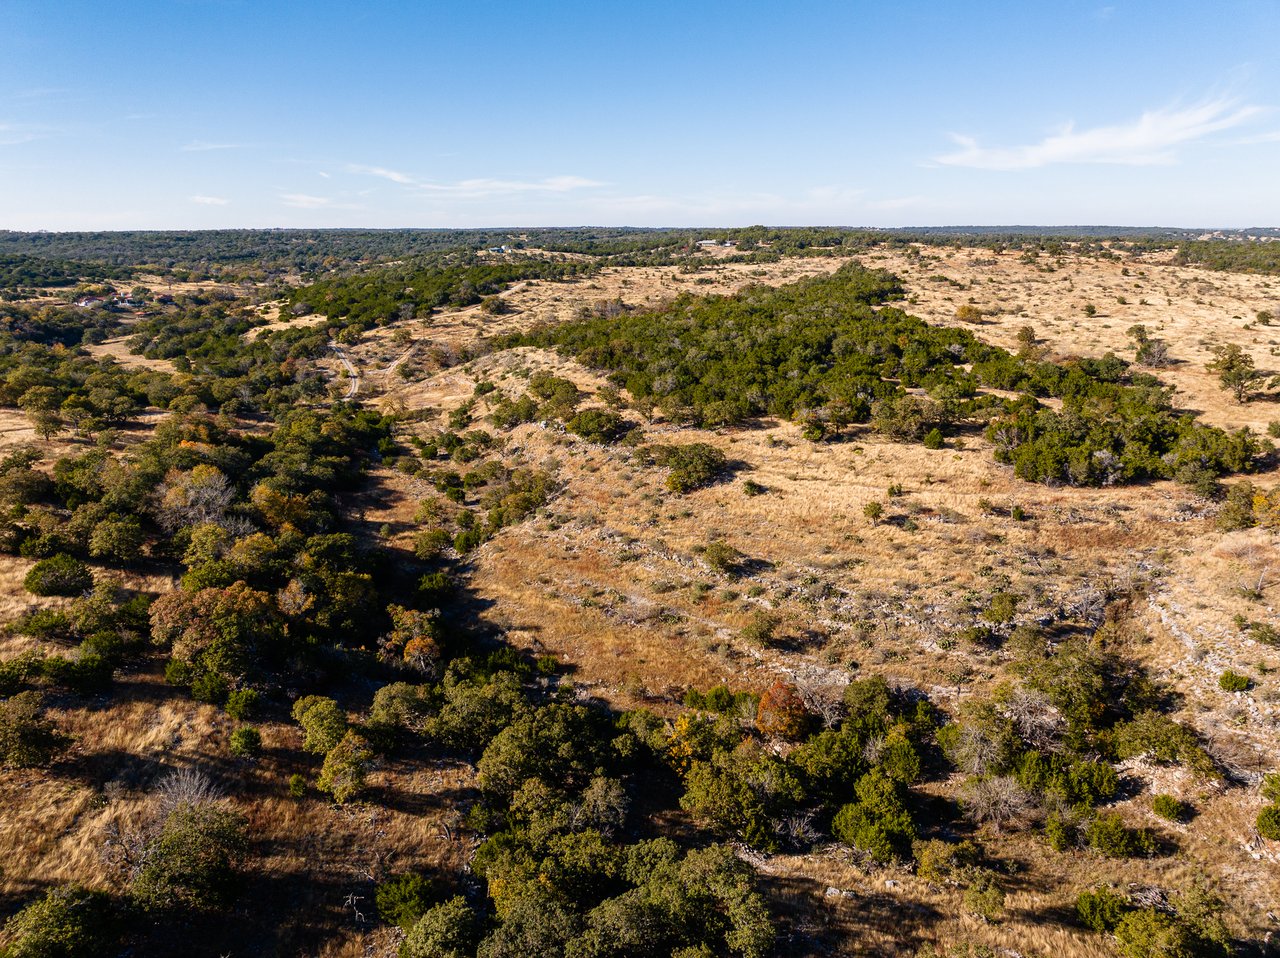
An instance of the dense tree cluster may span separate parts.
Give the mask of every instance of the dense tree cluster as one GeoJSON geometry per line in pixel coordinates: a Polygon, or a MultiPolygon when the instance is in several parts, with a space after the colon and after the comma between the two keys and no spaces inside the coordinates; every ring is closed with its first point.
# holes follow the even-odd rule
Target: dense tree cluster
{"type": "Polygon", "coordinates": [[[338,278],[324,279],[292,291],[287,299],[294,310],[322,314],[345,325],[366,329],[398,319],[429,315],[432,310],[446,306],[463,307],[480,303],[484,297],[498,293],[514,282],[531,279],[560,280],[591,272],[595,268],[592,264],[555,262],[544,258],[525,257],[509,262],[485,262],[470,254],[451,253],[426,258],[412,263],[390,266],[338,278]]]}
{"type": "Polygon", "coordinates": [[[26,255],[0,254],[0,291],[43,288],[55,288],[73,286],[85,280],[126,279],[132,275],[132,269],[105,267],[99,264],[75,262],[64,259],[26,255]]]}
{"type": "Polygon", "coordinates": [[[969,425],[984,425],[999,461],[1010,463],[1021,478],[1093,486],[1174,477],[1190,482],[1249,469],[1268,444],[1245,429],[1234,433],[1201,424],[1172,407],[1171,391],[1112,355],[1057,364],[987,346],[966,330],[932,327],[883,303],[901,292],[893,277],[847,265],[834,274],[774,289],[752,287],[731,296],[681,297],[658,311],[593,317],[501,342],[560,347],[585,363],[603,369],[640,404],[655,403],[669,419],[716,427],[767,414],[797,420],[812,440],[836,435],[852,423],[866,423],[892,439],[942,445],[946,434],[969,425]],[[1020,392],[1016,401],[979,393],[979,387],[1020,392]],[[1039,397],[1061,398],[1061,410],[1048,408],[1039,397]]]}
{"type": "Polygon", "coordinates": [[[1216,270],[1247,272],[1266,274],[1280,273],[1280,245],[1274,242],[1245,242],[1225,240],[1204,240],[1178,244],[1176,260],[1179,264],[1201,266],[1216,270]]]}

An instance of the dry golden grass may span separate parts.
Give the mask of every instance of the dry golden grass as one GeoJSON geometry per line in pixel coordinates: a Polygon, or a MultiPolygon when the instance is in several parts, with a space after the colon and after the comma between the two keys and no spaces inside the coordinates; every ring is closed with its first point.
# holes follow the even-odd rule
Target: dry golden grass
{"type": "Polygon", "coordinates": [[[932,323],[966,326],[986,340],[1016,352],[1018,328],[1030,324],[1053,355],[1102,356],[1107,350],[1132,361],[1132,341],[1125,333],[1134,324],[1146,325],[1151,335],[1167,341],[1175,366],[1150,371],[1178,390],[1181,404],[1198,413],[1206,422],[1231,428],[1245,425],[1264,433],[1269,422],[1280,418],[1280,408],[1272,401],[1237,405],[1203,367],[1212,359],[1211,344],[1236,343],[1252,355],[1259,369],[1280,373],[1280,328],[1254,324],[1258,311],[1275,311],[1280,278],[1172,265],[1168,253],[1114,261],[1067,255],[1053,273],[1040,271],[1055,260],[1043,254],[1035,264],[1021,262],[1021,253],[921,247],[921,257],[880,253],[862,257],[866,265],[888,269],[903,277],[910,298],[903,308],[932,323]],[[979,326],[957,322],[956,310],[964,304],[973,304],[987,314],[979,326]],[[1090,303],[1098,312],[1091,318],[1083,312],[1090,303]],[[931,277],[942,277],[962,285],[962,289],[931,277]]]}
{"type": "MultiPolygon", "coordinates": [[[[1134,590],[1138,597],[1121,611],[1117,642],[1182,696],[1179,714],[1206,734],[1214,755],[1246,779],[1275,768],[1280,749],[1280,655],[1242,635],[1231,620],[1276,621],[1280,549],[1272,534],[1216,532],[1212,507],[1173,483],[1100,490],[1043,487],[1015,480],[977,439],[939,451],[887,443],[868,433],[837,444],[809,443],[787,422],[713,433],[658,423],[641,423],[648,442],[709,442],[740,465],[735,479],[682,497],[664,490],[664,471],[638,465],[625,447],[594,447],[549,424],[530,423],[504,433],[503,462],[555,472],[562,488],[538,516],[502,532],[474,553],[468,586],[488,623],[519,647],[558,657],[582,691],[618,705],[672,712],[685,689],[722,683],[759,690],[780,676],[832,695],[850,675],[880,674],[921,687],[946,707],[987,690],[1004,676],[1005,655],[953,640],[998,591],[1022,595],[1019,617],[1027,622],[1134,590]],[[708,568],[699,550],[720,538],[757,561],[738,578],[708,568]],[[746,642],[741,630],[762,610],[778,617],[780,641],[765,648],[746,642]],[[1222,693],[1216,678],[1227,667],[1249,674],[1256,685],[1247,693],[1222,693]],[[871,500],[884,503],[887,521],[873,526],[862,512],[871,500]],[[742,492],[747,477],[768,490],[752,498],[742,492]],[[1262,600],[1241,594],[1263,578],[1262,600]]],[[[288,775],[315,772],[292,723],[264,722],[265,755],[253,766],[227,756],[228,718],[166,687],[155,663],[122,679],[109,702],[55,701],[57,720],[77,737],[72,755],[52,772],[0,772],[0,894],[20,895],[47,881],[109,879],[99,854],[106,825],[144,815],[155,779],[167,768],[197,766],[237,786],[230,797],[250,818],[259,855],[252,895],[304,916],[272,933],[281,951],[340,957],[390,953],[394,937],[354,914],[372,912],[373,878],[418,867],[461,868],[470,849],[449,835],[475,782],[467,765],[406,759],[388,762],[375,774],[375,800],[349,810],[287,795],[288,775]]],[[[1128,819],[1176,838],[1180,851],[1169,858],[1115,862],[1087,853],[1055,854],[1027,832],[981,835],[992,855],[1017,864],[1003,920],[990,925],[966,914],[959,889],[931,887],[905,870],[866,867],[836,849],[760,858],[759,865],[799,954],[912,954],[920,945],[971,942],[1028,955],[1097,958],[1110,953],[1108,941],[1071,925],[1075,894],[1103,880],[1182,887],[1202,873],[1226,895],[1235,929],[1258,937],[1269,928],[1280,897],[1280,850],[1251,833],[1259,802],[1256,787],[1218,789],[1177,770],[1134,761],[1123,768],[1134,795],[1117,806],[1128,819]],[[1199,814],[1185,827],[1154,820],[1149,798],[1168,791],[1193,803],[1199,814]]],[[[1265,369],[1275,364],[1267,328],[1241,328],[1276,292],[1265,278],[1201,272],[1151,260],[1128,264],[1068,257],[1056,273],[1041,273],[1009,254],[925,249],[926,260],[874,253],[864,261],[902,273],[916,314],[946,324],[969,298],[991,314],[976,334],[1012,348],[1021,325],[1033,325],[1054,355],[1130,354],[1124,329],[1142,321],[1185,363],[1157,373],[1212,423],[1260,427],[1279,416],[1275,403],[1232,404],[1203,369],[1207,338],[1240,342],[1265,369]],[[966,285],[963,291],[929,278],[939,273],[966,285]],[[1100,309],[1091,321],[1080,312],[1087,301],[1100,309]]],[[[419,429],[438,429],[484,380],[499,388],[475,409],[479,428],[493,399],[523,393],[529,374],[545,370],[572,379],[594,404],[604,378],[553,353],[525,348],[463,361],[469,347],[489,336],[567,317],[607,299],[654,305],[681,291],[727,292],[749,282],[776,283],[837,268],[843,260],[810,258],[761,267],[720,264],[687,277],[671,269],[609,269],[581,283],[523,283],[503,295],[513,311],[491,317],[474,308],[379,328],[349,350],[362,375],[362,393],[386,410],[428,411],[419,429]]],[[[411,549],[419,503],[438,495],[429,483],[381,468],[351,508],[367,531],[386,525],[391,547],[411,549]]],[[[0,559],[1,620],[10,620],[37,603],[20,591],[27,560],[0,559]]],[[[22,416],[0,413],[0,447],[34,440],[22,416]]],[[[11,636],[0,647],[6,656],[32,644],[11,636]]],[[[956,782],[929,786],[936,797],[955,797],[956,782]]]]}
{"type": "Polygon", "coordinates": [[[175,368],[171,360],[165,359],[153,359],[131,352],[128,343],[131,336],[125,335],[105,340],[103,342],[85,347],[85,351],[91,356],[100,360],[111,359],[128,369],[144,369],[172,373],[175,368]]]}
{"type": "Polygon", "coordinates": [[[329,321],[328,317],[319,314],[315,314],[279,319],[280,307],[278,303],[272,303],[261,306],[258,311],[270,321],[263,325],[251,328],[244,336],[246,341],[252,341],[262,335],[282,329],[304,328],[321,325],[329,321]]]}
{"type": "MultiPolygon", "coordinates": [[[[1002,676],[1002,655],[947,642],[997,590],[1021,594],[1020,619],[1053,616],[1088,598],[1137,590],[1126,648],[1185,696],[1180,717],[1209,732],[1218,758],[1257,776],[1280,755],[1280,683],[1255,663],[1277,657],[1231,627],[1232,615],[1275,619],[1276,587],[1267,584],[1261,604],[1239,597],[1240,583],[1277,570],[1274,538],[1259,532],[1224,536],[1212,527],[1213,508],[1172,482],[1122,489],[1049,488],[1017,481],[978,440],[941,451],[887,443],[868,433],[842,444],[809,443],[785,422],[713,433],[658,424],[645,425],[646,441],[709,442],[743,465],[738,479],[681,497],[665,492],[662,471],[635,465],[624,448],[600,448],[534,423],[511,431],[504,456],[509,463],[553,467],[564,487],[540,518],[500,534],[475,554],[471,588],[491,609],[484,614],[517,644],[571,664],[575,683],[621,707],[671,709],[684,689],[722,682],[759,689],[781,674],[813,687],[839,685],[851,664],[921,686],[944,705],[981,691],[1002,676]],[[698,549],[717,537],[762,563],[739,580],[722,576],[700,562],[698,549]],[[762,650],[743,641],[738,632],[762,608],[779,616],[784,643],[762,650]],[[1217,689],[1216,676],[1229,665],[1252,675],[1255,689],[1234,696],[1217,689]],[[871,500],[883,502],[891,521],[872,526],[861,510],[871,500]],[[767,487],[761,497],[742,494],[743,477],[767,487]],[[1017,523],[1007,513],[1016,504],[1030,517],[1017,523]]],[[[1090,853],[1061,857],[1021,835],[996,842],[1029,869],[1009,900],[1009,918],[991,927],[962,914],[957,893],[931,896],[903,878],[892,899],[868,907],[867,894],[843,899],[818,858],[777,859],[779,896],[802,902],[800,921],[825,924],[824,948],[904,953],[903,915],[922,914],[920,942],[978,942],[1033,954],[1106,955],[1106,942],[1069,926],[1073,897],[1104,875],[1179,886],[1201,871],[1231,894],[1239,930],[1259,933],[1278,899],[1273,852],[1249,834],[1258,799],[1246,788],[1219,793],[1158,767],[1136,764],[1126,772],[1141,784],[1136,798],[1120,806],[1138,824],[1151,824],[1150,795],[1168,790],[1194,801],[1202,812],[1180,835],[1180,859],[1104,864],[1090,853]]],[[[984,309],[1003,304],[976,332],[1015,349],[1017,327],[1032,324],[1055,355],[1130,354],[1124,329],[1143,321],[1186,362],[1158,373],[1211,422],[1262,429],[1277,413],[1270,402],[1237,406],[1204,371],[1206,336],[1241,342],[1267,369],[1266,329],[1239,329],[1268,296],[1267,280],[1143,263],[1147,284],[1172,300],[1155,318],[1129,306],[1088,320],[1056,320],[1073,296],[1104,305],[1106,292],[1123,288],[1120,263],[1071,261],[1072,291],[1047,290],[1015,312],[1007,302],[1036,275],[1007,254],[988,268],[957,254],[942,264],[868,260],[906,273],[911,310],[935,322],[954,322],[952,290],[926,280],[934,272],[981,280],[973,295],[984,309]],[[1210,286],[1215,306],[1194,302],[1210,286]]],[[[382,401],[392,408],[433,410],[436,427],[487,378],[510,396],[523,390],[522,372],[545,370],[570,378],[590,397],[603,380],[571,361],[536,350],[519,350],[390,383],[382,401]]],[[[530,311],[494,319],[446,317],[441,343],[459,352],[474,337],[560,316],[630,286],[557,283],[554,298],[529,298],[530,311]]],[[[645,278],[647,296],[671,294],[660,277],[645,278]]],[[[418,351],[439,344],[433,327],[423,332],[418,351]]]]}

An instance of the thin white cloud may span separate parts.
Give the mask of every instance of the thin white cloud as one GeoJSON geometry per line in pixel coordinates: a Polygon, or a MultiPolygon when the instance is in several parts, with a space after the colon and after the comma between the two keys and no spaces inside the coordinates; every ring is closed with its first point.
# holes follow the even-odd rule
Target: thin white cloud
{"type": "Polygon", "coordinates": [[[625,194],[594,192],[585,199],[589,209],[603,217],[623,218],[641,216],[668,222],[681,222],[771,221],[775,222],[801,220],[829,223],[881,212],[890,212],[927,206],[931,201],[922,196],[875,198],[864,189],[844,186],[820,185],[792,194],[760,192],[704,193],[695,195],[625,194]]]}
{"type": "Polygon", "coordinates": [[[809,189],[804,196],[804,205],[815,206],[834,206],[845,207],[860,203],[866,191],[862,189],[831,186],[820,186],[809,189]]]}
{"type": "Polygon", "coordinates": [[[416,185],[414,179],[406,174],[382,167],[353,164],[348,166],[349,172],[383,178],[402,185],[416,185]]]}
{"type": "Polygon", "coordinates": [[[867,207],[874,210],[889,211],[922,207],[931,202],[924,196],[905,196],[901,197],[889,198],[868,202],[867,207]]]}
{"type": "Polygon", "coordinates": [[[412,191],[435,196],[451,196],[464,199],[473,199],[521,193],[564,193],[603,186],[601,182],[578,176],[566,175],[549,177],[535,180],[509,180],[493,178],[473,178],[452,182],[439,182],[418,179],[400,171],[378,166],[352,164],[347,167],[348,172],[385,179],[402,186],[409,187],[412,191]]]}
{"type": "Polygon", "coordinates": [[[1246,137],[1233,141],[1237,145],[1252,145],[1266,143],[1280,142],[1280,130],[1277,130],[1246,137]]]}
{"type": "Polygon", "coordinates": [[[47,137],[53,132],[50,128],[4,123],[0,123],[0,146],[15,145],[29,142],[47,137]]]}
{"type": "Polygon", "coordinates": [[[34,87],[26,89],[12,92],[6,95],[3,99],[14,100],[21,100],[40,99],[63,94],[68,92],[65,88],[49,87],[34,87]]]}
{"type": "Polygon", "coordinates": [[[577,176],[557,176],[539,180],[527,181],[480,178],[467,179],[453,184],[421,184],[421,188],[436,191],[451,192],[470,197],[488,196],[517,193],[535,193],[539,192],[564,193],[601,186],[600,182],[577,176]]]}
{"type": "Polygon", "coordinates": [[[187,143],[180,147],[180,150],[184,152],[203,152],[234,149],[240,148],[241,144],[234,143],[214,142],[199,140],[194,140],[187,143]]]}
{"type": "Polygon", "coordinates": [[[1130,123],[1079,130],[1072,124],[1034,144],[1004,148],[982,147],[974,137],[952,135],[961,149],[934,159],[937,164],[1005,171],[1032,169],[1057,164],[1091,164],[1152,165],[1173,163],[1176,158],[1175,148],[1201,140],[1217,132],[1238,126],[1262,112],[1260,107],[1239,104],[1233,99],[1219,98],[1180,108],[1168,107],[1147,112],[1130,123]]]}
{"type": "Polygon", "coordinates": [[[199,205],[214,206],[223,206],[228,205],[229,200],[225,198],[208,195],[197,194],[189,197],[190,201],[199,205]]]}
{"type": "Polygon", "coordinates": [[[280,195],[280,200],[284,205],[301,209],[317,209],[332,206],[332,199],[305,194],[287,193],[280,195]]]}

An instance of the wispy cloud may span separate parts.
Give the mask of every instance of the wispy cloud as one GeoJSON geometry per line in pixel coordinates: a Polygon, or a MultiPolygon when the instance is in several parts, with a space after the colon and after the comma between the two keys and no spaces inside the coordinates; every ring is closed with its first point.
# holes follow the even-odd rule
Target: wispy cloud
{"type": "Polygon", "coordinates": [[[190,201],[199,205],[214,206],[223,206],[228,205],[229,200],[225,198],[208,195],[197,194],[189,197],[190,201]]]}
{"type": "Polygon", "coordinates": [[[670,218],[670,222],[698,219],[706,222],[744,219],[750,221],[770,220],[781,221],[791,217],[829,222],[879,211],[888,211],[923,205],[926,201],[923,197],[872,198],[864,188],[822,184],[794,194],[782,194],[762,191],[746,192],[709,192],[685,195],[639,194],[629,195],[595,191],[585,199],[589,208],[604,216],[638,216],[670,218]]]}
{"type": "Polygon", "coordinates": [[[25,100],[40,99],[60,95],[68,92],[65,88],[49,87],[34,87],[8,93],[2,98],[10,100],[25,100]]]}
{"type": "Polygon", "coordinates": [[[333,201],[329,198],[297,193],[280,194],[280,200],[284,205],[301,209],[318,209],[333,206],[333,201]]]}
{"type": "Polygon", "coordinates": [[[810,206],[846,207],[860,203],[865,195],[866,191],[859,188],[855,188],[832,186],[819,186],[807,190],[803,198],[804,204],[810,206]]]}
{"type": "Polygon", "coordinates": [[[408,175],[400,172],[382,167],[353,164],[348,166],[348,171],[353,173],[378,177],[403,185],[416,185],[415,180],[408,175]]]}
{"type": "Polygon", "coordinates": [[[914,195],[910,196],[896,197],[871,201],[866,204],[869,209],[881,211],[891,211],[915,208],[927,205],[931,201],[923,196],[914,195]]]}
{"type": "Polygon", "coordinates": [[[379,166],[352,164],[347,167],[348,172],[382,178],[425,195],[448,196],[470,199],[521,193],[564,193],[603,186],[601,182],[578,176],[566,175],[530,180],[512,180],[492,178],[472,178],[451,182],[440,182],[416,178],[403,172],[379,166]]]}
{"type": "Polygon", "coordinates": [[[1182,108],[1168,107],[1146,112],[1130,123],[1077,130],[1073,123],[1037,143],[1005,148],[982,147],[974,137],[952,135],[960,150],[934,158],[937,164],[992,170],[1025,170],[1056,164],[1100,164],[1145,165],[1169,164],[1176,160],[1175,149],[1244,123],[1263,111],[1259,107],[1239,104],[1235,99],[1217,98],[1182,108]]]}
{"type": "Polygon", "coordinates": [[[1233,142],[1237,145],[1252,145],[1266,143],[1280,142],[1280,130],[1272,131],[1238,139],[1233,142]]]}
{"type": "Polygon", "coordinates": [[[470,198],[519,193],[563,193],[602,186],[601,182],[577,176],[556,176],[532,181],[477,178],[464,180],[449,184],[418,183],[420,189],[433,192],[451,193],[470,198]]]}
{"type": "Polygon", "coordinates": [[[5,123],[0,123],[0,146],[21,144],[44,138],[50,135],[53,131],[49,128],[5,123]]]}
{"type": "Polygon", "coordinates": [[[241,144],[236,143],[214,142],[199,140],[193,140],[181,146],[180,150],[184,152],[203,152],[234,149],[240,148],[241,144]]]}

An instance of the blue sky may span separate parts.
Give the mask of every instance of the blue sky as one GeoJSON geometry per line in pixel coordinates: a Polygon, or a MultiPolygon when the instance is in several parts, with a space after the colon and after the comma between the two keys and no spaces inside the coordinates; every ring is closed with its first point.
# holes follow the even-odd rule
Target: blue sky
{"type": "Polygon", "coordinates": [[[328,226],[676,225],[819,224],[886,226],[967,224],[1280,225],[1280,2],[1007,3],[1003,2],[597,2],[165,0],[5,0],[0,6],[0,229],[73,229],[328,226]]]}

